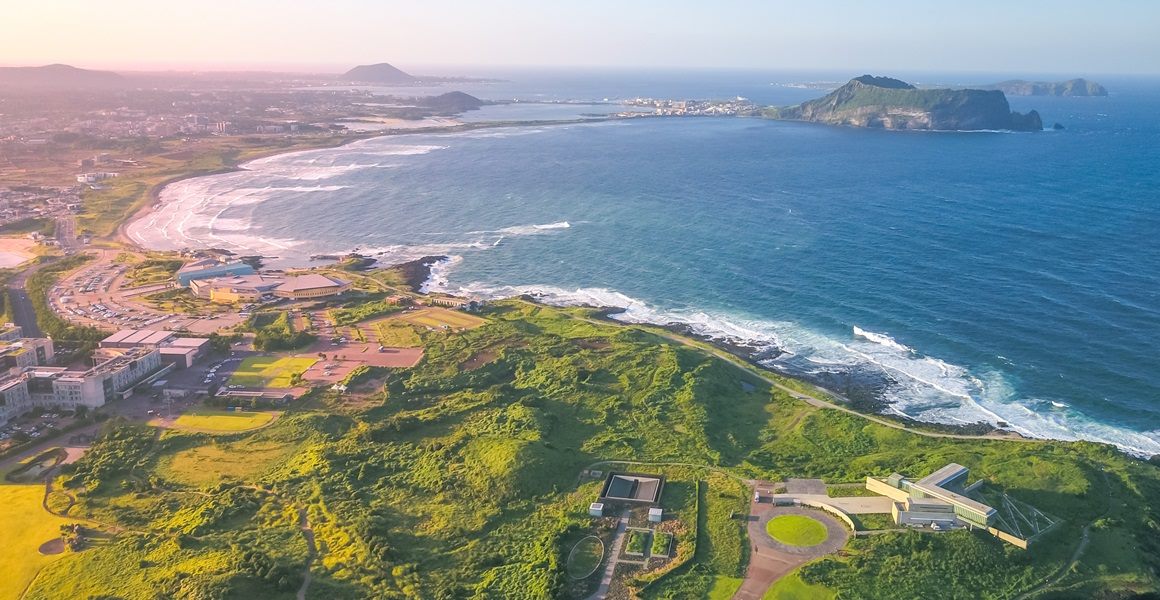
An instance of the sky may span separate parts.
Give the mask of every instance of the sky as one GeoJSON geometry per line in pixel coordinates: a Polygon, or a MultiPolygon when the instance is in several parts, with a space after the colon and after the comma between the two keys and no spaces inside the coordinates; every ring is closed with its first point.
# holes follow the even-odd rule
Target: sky
{"type": "Polygon", "coordinates": [[[437,75],[459,66],[479,68],[507,66],[810,70],[889,70],[957,72],[1105,74],[1160,73],[1160,2],[1153,0],[1028,0],[920,1],[644,0],[338,0],[316,1],[292,0],[6,0],[0,15],[0,65],[33,65],[60,62],[88,68],[342,71],[356,64],[388,62],[410,71],[437,75]]]}

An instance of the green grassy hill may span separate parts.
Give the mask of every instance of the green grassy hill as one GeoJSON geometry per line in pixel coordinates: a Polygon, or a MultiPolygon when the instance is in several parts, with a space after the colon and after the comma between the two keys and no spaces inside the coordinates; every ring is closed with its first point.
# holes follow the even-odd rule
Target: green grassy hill
{"type": "MultiPolygon", "coordinates": [[[[1008,597],[1064,570],[1083,527],[1092,523],[1092,550],[1059,584],[1089,594],[1155,590],[1160,516],[1160,469],[1097,445],[936,439],[892,429],[837,411],[818,409],[769,388],[755,374],[647,329],[589,322],[581,309],[562,310],[513,301],[488,309],[486,325],[465,332],[419,331],[427,353],[417,368],[375,373],[384,382],[382,391],[353,409],[320,391],[258,431],[216,435],[116,426],[61,478],[79,499],[71,513],[123,528],[115,542],[53,561],[34,583],[28,598],[90,597],[291,598],[299,587],[310,551],[299,525],[308,522],[319,550],[307,598],[568,598],[565,554],[588,526],[587,507],[597,493],[595,482],[577,486],[581,469],[597,461],[610,459],[694,463],[765,480],[816,475],[838,483],[898,471],[919,476],[954,460],[1013,496],[1066,520],[1046,542],[1024,553],[980,533],[930,534],[903,532],[854,541],[849,554],[802,569],[801,581],[850,597],[867,598],[897,592],[908,597],[1008,597]],[[468,372],[459,367],[481,354],[494,358],[468,372]]],[[[739,523],[728,516],[748,504],[747,490],[728,477],[688,469],[670,476],[688,514],[695,498],[699,504],[696,552],[688,563],[646,587],[648,598],[700,598],[717,582],[742,577],[748,548],[739,523]]],[[[679,553],[693,542],[678,535],[679,553]]]]}

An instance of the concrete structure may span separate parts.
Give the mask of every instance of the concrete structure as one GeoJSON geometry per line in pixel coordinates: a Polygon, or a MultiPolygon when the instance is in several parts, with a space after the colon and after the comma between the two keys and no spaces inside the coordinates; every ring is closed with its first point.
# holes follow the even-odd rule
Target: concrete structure
{"type": "Polygon", "coordinates": [[[217,303],[231,304],[255,302],[260,300],[264,297],[272,294],[277,287],[286,281],[281,278],[253,274],[192,280],[189,286],[192,293],[198,297],[205,298],[217,303]]]}
{"type": "Polygon", "coordinates": [[[305,275],[287,278],[285,282],[275,288],[272,293],[278,297],[292,299],[310,299],[334,296],[342,293],[350,287],[349,283],[312,273],[305,275]]]}
{"type": "Polygon", "coordinates": [[[976,527],[987,528],[991,526],[997,514],[996,509],[968,497],[963,493],[962,486],[969,472],[966,467],[952,463],[917,481],[912,481],[896,473],[884,480],[867,478],[867,489],[895,500],[891,513],[897,524],[917,526],[948,527],[976,527]]]}
{"type": "Polygon", "coordinates": [[[662,475],[635,473],[624,473],[610,472],[603,485],[599,500],[604,503],[612,501],[645,503],[654,504],[658,503],[662,493],[665,479],[662,475]]]}
{"type": "Polygon", "coordinates": [[[117,332],[103,339],[99,344],[100,348],[121,349],[127,349],[145,346],[160,346],[173,340],[177,336],[173,332],[144,329],[125,329],[117,332]]]}
{"type": "Polygon", "coordinates": [[[119,396],[124,396],[136,385],[164,373],[158,348],[137,347],[125,350],[115,349],[99,349],[94,354],[94,366],[86,370],[73,370],[62,367],[31,367],[0,380],[0,424],[6,423],[9,419],[34,408],[50,408],[75,409],[79,407],[97,408],[119,396]]]}
{"type": "Polygon", "coordinates": [[[590,504],[589,515],[595,517],[603,517],[604,504],[599,502],[594,502],[590,504]]]}
{"type": "Polygon", "coordinates": [[[654,507],[649,509],[648,514],[648,520],[651,522],[658,523],[663,521],[663,508],[658,507],[654,507]]]}
{"type": "Polygon", "coordinates": [[[239,261],[222,261],[210,258],[194,261],[186,264],[177,271],[176,276],[179,286],[188,287],[191,281],[229,276],[252,275],[256,273],[255,269],[250,265],[239,261]]]}

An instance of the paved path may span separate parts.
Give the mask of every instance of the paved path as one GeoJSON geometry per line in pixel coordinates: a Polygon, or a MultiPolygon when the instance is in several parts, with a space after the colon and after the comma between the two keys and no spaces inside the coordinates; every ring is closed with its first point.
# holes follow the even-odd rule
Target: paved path
{"type": "Polygon", "coordinates": [[[892,500],[884,496],[862,497],[858,496],[852,497],[833,497],[823,494],[819,495],[811,494],[774,494],[773,498],[786,500],[797,499],[804,502],[811,501],[824,503],[835,507],[849,514],[891,513],[892,500]]]}
{"type": "Polygon", "coordinates": [[[777,580],[803,564],[814,559],[839,550],[847,543],[850,531],[833,517],[819,510],[810,510],[797,507],[780,507],[766,501],[752,504],[748,525],[749,538],[752,545],[749,564],[744,582],[734,596],[733,600],[760,600],[771,585],[777,580]],[[772,517],[786,514],[799,514],[808,516],[822,522],[827,528],[828,537],[826,541],[815,546],[805,547],[789,546],[776,542],[765,531],[766,524],[772,517]]]}
{"type": "Polygon", "coordinates": [[[628,523],[628,513],[627,511],[621,515],[618,521],[616,532],[612,543],[609,548],[609,559],[597,590],[586,600],[603,600],[609,591],[618,561],[628,523]]]}

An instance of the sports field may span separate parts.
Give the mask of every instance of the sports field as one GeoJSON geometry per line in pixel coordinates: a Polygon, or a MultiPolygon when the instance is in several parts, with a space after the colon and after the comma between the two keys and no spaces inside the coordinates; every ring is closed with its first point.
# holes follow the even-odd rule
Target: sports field
{"type": "Polygon", "coordinates": [[[425,327],[440,329],[445,327],[453,329],[472,329],[487,323],[484,319],[458,311],[432,307],[413,311],[406,311],[395,318],[399,320],[425,327]]]}
{"type": "Polygon", "coordinates": [[[277,413],[265,412],[243,412],[200,410],[180,415],[173,423],[174,429],[181,429],[204,432],[218,432],[229,433],[249,430],[258,428],[267,424],[275,417],[277,413]]]}
{"type": "Polygon", "coordinates": [[[3,525],[3,542],[0,546],[0,571],[4,576],[0,578],[0,599],[20,598],[24,590],[40,569],[49,563],[68,554],[47,556],[40,554],[39,549],[44,542],[60,538],[60,525],[77,521],[57,517],[45,511],[41,504],[45,489],[44,485],[0,485],[0,521],[3,525]]]}
{"type": "Polygon", "coordinates": [[[783,515],[772,518],[766,525],[766,531],[773,539],[784,544],[792,546],[813,546],[824,542],[828,535],[825,525],[811,517],[800,515],[783,515]]]}
{"type": "Polygon", "coordinates": [[[293,375],[305,372],[318,359],[307,357],[250,357],[243,360],[231,376],[229,381],[230,385],[239,385],[250,388],[292,388],[291,381],[293,375]]]}

